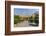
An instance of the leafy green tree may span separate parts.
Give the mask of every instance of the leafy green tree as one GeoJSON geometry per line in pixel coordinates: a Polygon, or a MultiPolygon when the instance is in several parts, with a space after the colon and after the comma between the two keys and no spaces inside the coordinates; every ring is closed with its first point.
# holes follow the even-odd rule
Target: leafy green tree
{"type": "Polygon", "coordinates": [[[37,13],[34,19],[34,22],[38,24],[39,22],[39,15],[37,13]]]}
{"type": "Polygon", "coordinates": [[[20,15],[15,15],[14,18],[14,24],[21,23],[19,22],[25,21],[20,19],[23,17],[18,16],[20,15]]]}
{"type": "Polygon", "coordinates": [[[14,16],[14,24],[15,24],[19,23],[21,18],[17,15],[18,16],[14,16]]]}
{"type": "Polygon", "coordinates": [[[29,22],[33,22],[33,16],[32,16],[30,17],[29,18],[29,22]]]}

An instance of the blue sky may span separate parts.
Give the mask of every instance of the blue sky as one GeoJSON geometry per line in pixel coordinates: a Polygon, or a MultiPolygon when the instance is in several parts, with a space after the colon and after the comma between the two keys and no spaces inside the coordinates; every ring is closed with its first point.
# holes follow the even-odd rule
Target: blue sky
{"type": "Polygon", "coordinates": [[[39,11],[39,9],[32,9],[20,8],[14,8],[14,15],[22,15],[29,16],[33,14],[34,13],[38,13],[39,11]]]}

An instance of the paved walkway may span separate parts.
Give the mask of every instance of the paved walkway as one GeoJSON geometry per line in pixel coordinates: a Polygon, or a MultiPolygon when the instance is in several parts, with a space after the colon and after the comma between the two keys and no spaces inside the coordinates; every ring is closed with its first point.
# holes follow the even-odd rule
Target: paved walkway
{"type": "Polygon", "coordinates": [[[16,24],[15,23],[15,27],[29,27],[29,25],[28,21],[23,21],[23,22],[16,24]]]}

